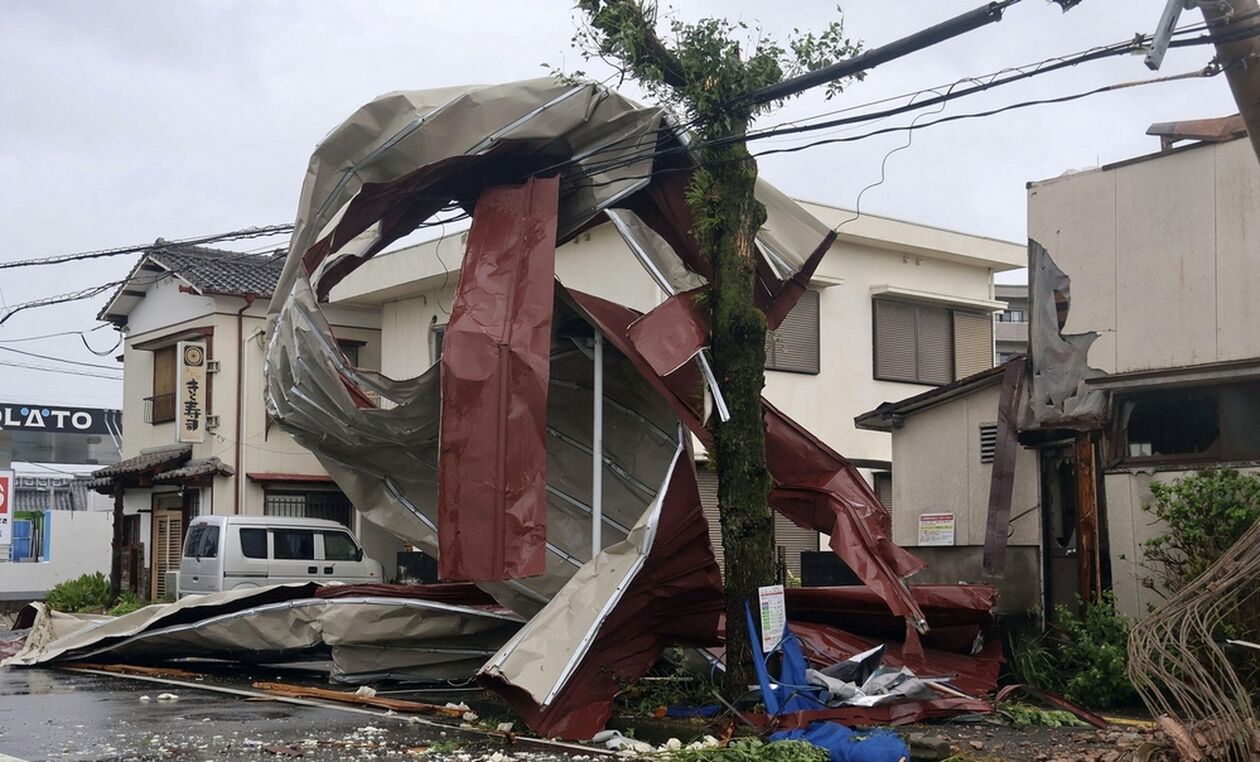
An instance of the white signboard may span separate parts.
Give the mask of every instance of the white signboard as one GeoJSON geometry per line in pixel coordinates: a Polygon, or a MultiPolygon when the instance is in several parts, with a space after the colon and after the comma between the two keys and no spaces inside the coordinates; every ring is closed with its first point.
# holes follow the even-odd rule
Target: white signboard
{"type": "Polygon", "coordinates": [[[180,342],[177,346],[177,394],[176,417],[177,441],[184,443],[201,443],[205,440],[206,396],[206,346],[204,342],[180,342]]]}
{"type": "Polygon", "coordinates": [[[955,542],[955,513],[930,513],[919,515],[918,532],[918,546],[953,546],[955,542]]]}
{"type": "Polygon", "coordinates": [[[13,493],[14,478],[11,470],[0,471],[0,545],[8,545],[12,543],[12,529],[13,507],[15,500],[13,493]]]}
{"type": "Polygon", "coordinates": [[[784,589],[782,585],[759,587],[759,602],[762,639],[762,654],[767,654],[777,648],[783,638],[786,625],[786,619],[784,589]]]}

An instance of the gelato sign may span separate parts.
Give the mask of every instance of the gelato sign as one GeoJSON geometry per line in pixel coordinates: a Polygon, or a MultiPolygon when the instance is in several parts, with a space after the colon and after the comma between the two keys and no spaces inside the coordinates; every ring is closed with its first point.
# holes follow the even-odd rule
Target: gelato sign
{"type": "Polygon", "coordinates": [[[0,431],[21,431],[51,433],[105,434],[120,431],[120,412],[116,410],[57,407],[32,404],[10,403],[0,403],[0,431]]]}

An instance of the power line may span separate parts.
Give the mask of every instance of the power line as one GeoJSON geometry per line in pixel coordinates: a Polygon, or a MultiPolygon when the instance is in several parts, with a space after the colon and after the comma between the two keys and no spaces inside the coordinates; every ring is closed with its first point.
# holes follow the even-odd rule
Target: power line
{"type": "Polygon", "coordinates": [[[290,233],[293,229],[293,224],[282,224],[257,227],[250,227],[226,233],[167,241],[159,240],[154,243],[81,252],[31,259],[0,262],[0,269],[49,265],[135,253],[155,251],[173,245],[197,245],[225,241],[255,238],[290,233]]]}
{"type": "Polygon", "coordinates": [[[69,336],[73,335],[82,337],[87,333],[91,333],[106,328],[110,327],[110,323],[102,323],[85,331],[77,330],[70,330],[32,336],[0,339],[0,344],[9,343],[17,343],[40,340],[63,336],[69,336]]]}
{"type": "Polygon", "coordinates": [[[0,366],[10,367],[28,370],[78,376],[99,378],[121,382],[124,379],[120,376],[109,375],[87,371],[77,371],[68,369],[14,362],[0,360],[0,366]]]}
{"type": "Polygon", "coordinates": [[[59,362],[84,367],[119,371],[117,367],[51,356],[8,347],[0,346],[0,351],[8,352],[38,359],[59,362]]]}

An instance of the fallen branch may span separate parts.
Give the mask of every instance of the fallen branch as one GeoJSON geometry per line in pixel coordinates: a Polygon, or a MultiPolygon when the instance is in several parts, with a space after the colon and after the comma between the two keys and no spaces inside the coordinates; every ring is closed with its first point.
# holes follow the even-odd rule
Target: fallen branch
{"type": "Polygon", "coordinates": [[[294,698],[312,698],[373,707],[404,713],[436,715],[455,718],[462,718],[466,711],[465,709],[405,700],[319,688],[269,682],[254,682],[251,687],[272,694],[294,698]]]}

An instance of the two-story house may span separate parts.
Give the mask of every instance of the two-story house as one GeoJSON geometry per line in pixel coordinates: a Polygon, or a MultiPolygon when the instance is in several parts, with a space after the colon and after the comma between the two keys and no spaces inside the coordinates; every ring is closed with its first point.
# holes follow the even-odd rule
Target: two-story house
{"type": "MultiPolygon", "coordinates": [[[[854,430],[853,416],[881,400],[939,386],[994,365],[993,314],[1006,306],[994,297],[994,274],[1024,266],[1024,246],[803,201],[804,209],[829,227],[839,227],[839,237],[821,263],[799,303],[767,341],[766,397],[864,470],[885,500],[889,500],[891,449],[888,434],[854,430]]],[[[335,305],[379,310],[381,329],[381,372],[399,380],[419,375],[439,357],[467,234],[453,231],[439,239],[377,255],[358,268],[332,290],[329,300],[335,305]]],[[[556,275],[564,285],[647,312],[667,296],[629,253],[611,221],[603,222],[556,250],[556,275]]],[[[820,536],[776,515],[776,536],[792,572],[800,573],[801,552],[819,550],[820,536]]],[[[719,558],[715,474],[701,468],[701,491],[719,558]]]]}
{"type": "MultiPolygon", "coordinates": [[[[338,520],[357,531],[368,553],[391,570],[399,543],[382,530],[363,521],[312,454],[270,423],[265,410],[262,369],[266,306],[285,261],[280,253],[251,254],[188,246],[161,245],[142,256],[98,316],[113,323],[124,336],[123,360],[124,386],[122,462],[97,471],[97,491],[123,494],[124,580],[156,600],[168,595],[166,572],[178,568],[184,530],[191,518],[205,513],[298,516],[338,520]],[[186,436],[176,424],[182,410],[180,345],[197,347],[205,356],[196,436],[186,436]]],[[[328,310],[343,349],[355,364],[374,369],[380,366],[379,311],[337,306],[328,310]]]]}

